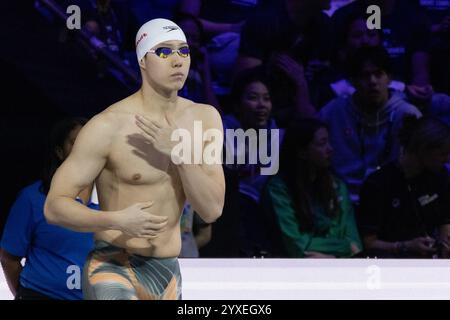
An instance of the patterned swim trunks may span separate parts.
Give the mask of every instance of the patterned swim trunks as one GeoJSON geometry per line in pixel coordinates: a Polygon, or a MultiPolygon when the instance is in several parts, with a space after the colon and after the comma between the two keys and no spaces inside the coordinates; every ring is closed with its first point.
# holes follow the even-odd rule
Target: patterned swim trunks
{"type": "Polygon", "coordinates": [[[104,241],[96,241],[94,250],[89,255],[84,268],[83,277],[83,295],[85,300],[181,300],[181,275],[178,260],[177,258],[163,258],[147,257],[128,253],[125,249],[117,247],[104,241]]]}

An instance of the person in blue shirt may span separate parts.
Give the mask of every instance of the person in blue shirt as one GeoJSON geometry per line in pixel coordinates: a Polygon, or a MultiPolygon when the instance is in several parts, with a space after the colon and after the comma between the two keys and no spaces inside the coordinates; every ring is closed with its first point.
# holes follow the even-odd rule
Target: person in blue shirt
{"type": "MultiPolygon", "coordinates": [[[[37,181],[21,190],[10,211],[3,233],[0,245],[2,250],[1,261],[6,280],[11,291],[17,300],[44,299],[54,299],[75,300],[82,299],[81,284],[81,271],[89,251],[93,248],[93,233],[80,233],[47,223],[44,216],[44,205],[53,174],[71,151],[74,142],[79,131],[87,120],[76,118],[59,121],[53,129],[50,138],[46,165],[42,175],[42,180],[37,181]],[[21,261],[25,257],[25,264],[23,267],[21,261]]],[[[92,192],[92,187],[80,193],[78,200],[94,209],[99,209],[90,199],[92,192]]]]}

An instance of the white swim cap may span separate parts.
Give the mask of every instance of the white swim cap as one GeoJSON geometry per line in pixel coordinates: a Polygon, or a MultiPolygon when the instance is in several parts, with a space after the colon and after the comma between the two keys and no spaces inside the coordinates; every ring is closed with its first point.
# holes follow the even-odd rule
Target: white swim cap
{"type": "Polygon", "coordinates": [[[137,33],[136,38],[136,52],[138,61],[140,61],[151,48],[160,43],[165,41],[176,40],[187,42],[186,38],[184,33],[178,25],[171,21],[166,19],[158,18],[149,21],[142,25],[137,33]]]}

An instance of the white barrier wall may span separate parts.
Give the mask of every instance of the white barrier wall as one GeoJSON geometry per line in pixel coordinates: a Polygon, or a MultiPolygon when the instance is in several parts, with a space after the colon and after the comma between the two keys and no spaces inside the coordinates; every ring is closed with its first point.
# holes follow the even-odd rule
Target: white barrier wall
{"type": "MultiPolygon", "coordinates": [[[[331,260],[319,259],[180,259],[183,282],[183,299],[190,300],[208,300],[281,299],[286,300],[309,299],[445,299],[450,299],[450,261],[442,260],[402,260],[338,259],[331,260]]],[[[12,297],[2,273],[0,273],[0,299],[12,299],[12,297]]]]}

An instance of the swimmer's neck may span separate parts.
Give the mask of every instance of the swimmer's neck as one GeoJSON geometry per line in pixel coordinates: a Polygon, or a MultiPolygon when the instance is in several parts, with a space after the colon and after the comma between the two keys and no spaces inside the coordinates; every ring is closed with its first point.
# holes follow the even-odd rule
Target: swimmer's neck
{"type": "Polygon", "coordinates": [[[157,88],[156,86],[153,86],[146,82],[144,82],[140,89],[137,93],[137,97],[140,101],[144,112],[163,115],[167,112],[172,113],[175,109],[178,100],[178,96],[177,91],[165,91],[161,88],[157,88]]]}

